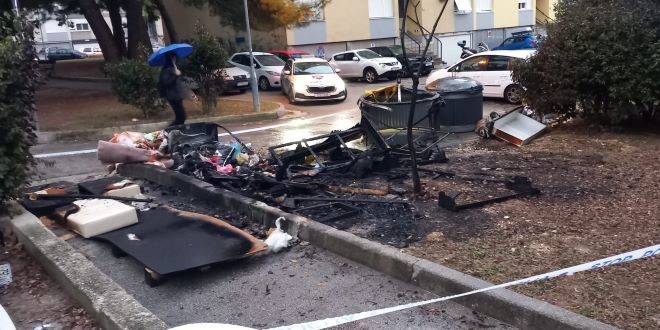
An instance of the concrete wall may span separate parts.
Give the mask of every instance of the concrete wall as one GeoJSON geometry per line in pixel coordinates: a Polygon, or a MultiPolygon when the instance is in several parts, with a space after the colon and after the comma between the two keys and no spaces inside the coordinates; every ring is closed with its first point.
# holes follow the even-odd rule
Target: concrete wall
{"type": "Polygon", "coordinates": [[[312,44],[323,43],[327,42],[326,37],[327,33],[326,22],[324,21],[314,21],[303,27],[299,27],[292,29],[293,33],[293,39],[288,40],[288,44],[312,44]]]}
{"type": "MultiPolygon", "coordinates": [[[[235,31],[233,28],[221,25],[219,17],[210,15],[210,11],[206,6],[200,9],[190,6],[185,6],[180,0],[162,0],[172,17],[173,23],[181,39],[188,39],[194,37],[194,31],[195,25],[198,21],[206,27],[212,35],[234,42],[237,37],[247,38],[245,31],[235,31]]],[[[252,30],[253,45],[255,51],[265,51],[277,48],[285,48],[287,35],[284,28],[268,31],[256,31],[252,30]]],[[[247,42],[236,44],[241,49],[247,49],[247,42]]]]}
{"type": "Polygon", "coordinates": [[[368,1],[364,0],[359,1],[351,0],[333,0],[325,7],[325,17],[327,25],[327,42],[336,42],[354,40],[361,40],[370,39],[370,24],[368,6],[368,1]]]}
{"type": "Polygon", "coordinates": [[[395,38],[398,34],[398,26],[396,18],[372,18],[369,23],[370,25],[370,39],[395,38]]]}
{"type": "Polygon", "coordinates": [[[494,27],[494,13],[492,12],[476,12],[476,20],[475,29],[479,30],[484,29],[490,29],[494,27]]]}
{"type": "Polygon", "coordinates": [[[517,26],[519,25],[519,19],[518,0],[493,0],[494,24],[494,28],[517,26]]]}
{"type": "Polygon", "coordinates": [[[461,14],[453,13],[454,17],[454,31],[457,32],[468,31],[473,30],[474,22],[474,11],[470,12],[472,13],[466,14],[461,14]]]}
{"type": "Polygon", "coordinates": [[[559,0],[535,0],[536,4],[535,8],[536,8],[542,12],[550,18],[554,20],[556,18],[555,14],[554,7],[558,1],[559,0]]]}

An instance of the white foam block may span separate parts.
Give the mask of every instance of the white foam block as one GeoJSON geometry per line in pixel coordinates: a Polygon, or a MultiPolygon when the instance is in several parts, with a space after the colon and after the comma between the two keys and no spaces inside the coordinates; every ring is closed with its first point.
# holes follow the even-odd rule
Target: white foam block
{"type": "Polygon", "coordinates": [[[139,185],[132,184],[125,187],[119,189],[115,189],[107,191],[104,195],[116,197],[125,197],[130,198],[140,194],[141,193],[139,185]]]}
{"type": "Polygon", "coordinates": [[[76,201],[73,203],[80,207],[79,211],[68,216],[67,220],[70,228],[86,238],[109,232],[138,222],[137,215],[135,208],[114,200],[91,199],[76,201]]]}

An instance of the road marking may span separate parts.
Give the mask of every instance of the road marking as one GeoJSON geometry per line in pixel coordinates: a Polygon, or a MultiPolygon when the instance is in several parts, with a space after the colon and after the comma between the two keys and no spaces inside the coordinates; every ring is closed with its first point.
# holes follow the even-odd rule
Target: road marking
{"type": "MultiPolygon", "coordinates": [[[[290,122],[281,124],[271,125],[248,129],[235,131],[231,131],[235,135],[248,133],[273,129],[288,126],[293,126],[317,120],[319,120],[339,115],[345,112],[351,111],[353,110],[345,110],[336,113],[318,116],[307,119],[294,120],[290,122]]],[[[47,153],[34,155],[35,158],[47,158],[68,156],[88,154],[96,153],[98,149],[85,149],[83,150],[67,151],[63,152],[47,153]]],[[[227,133],[220,133],[219,136],[225,136],[230,135],[227,133]]]]}
{"type": "Polygon", "coordinates": [[[568,276],[580,272],[599,269],[617,264],[656,256],[660,256],[660,244],[608,257],[578,265],[530,277],[467,292],[424,301],[411,303],[380,309],[352,314],[310,322],[272,328],[266,330],[317,330],[324,329],[368,318],[439,302],[445,301],[478,293],[485,292],[538,281],[548,280],[554,278],[568,276]]]}

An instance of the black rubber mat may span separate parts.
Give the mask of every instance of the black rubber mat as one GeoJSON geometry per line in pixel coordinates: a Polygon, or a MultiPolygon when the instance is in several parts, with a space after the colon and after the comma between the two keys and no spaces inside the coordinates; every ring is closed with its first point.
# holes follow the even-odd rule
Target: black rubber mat
{"type": "MultiPolygon", "coordinates": [[[[191,216],[185,216],[172,209],[160,207],[144,212],[138,212],[139,223],[131,226],[98,236],[101,240],[106,240],[150,269],[161,275],[168,274],[243,257],[250,251],[255,251],[255,242],[262,243],[255,239],[251,242],[249,235],[235,228],[231,229],[191,216]]],[[[265,250],[259,245],[259,250],[265,250]]]]}
{"type": "Polygon", "coordinates": [[[124,178],[117,176],[108,177],[79,183],[78,186],[79,191],[81,194],[102,195],[108,190],[105,188],[112,184],[125,180],[124,178]]]}

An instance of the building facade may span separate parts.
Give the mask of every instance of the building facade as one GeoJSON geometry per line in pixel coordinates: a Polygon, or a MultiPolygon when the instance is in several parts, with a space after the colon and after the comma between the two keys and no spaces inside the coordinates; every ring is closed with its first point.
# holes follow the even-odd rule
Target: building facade
{"type": "MultiPolygon", "coordinates": [[[[95,48],[99,47],[98,43],[87,21],[83,15],[75,14],[67,15],[66,24],[62,24],[53,17],[44,21],[40,24],[39,28],[35,29],[35,46],[38,52],[41,48],[56,47],[69,48],[79,50],[90,47],[95,48]]],[[[160,19],[158,21],[148,24],[149,33],[153,43],[163,44],[163,29],[160,19]]],[[[102,13],[107,25],[112,29],[112,25],[108,13],[104,11],[102,13]]],[[[124,35],[127,35],[126,24],[126,19],[123,15],[122,19],[124,27],[124,35]]]]}
{"type": "MultiPolygon", "coordinates": [[[[430,50],[438,57],[450,65],[460,60],[461,48],[456,44],[464,39],[470,48],[476,48],[481,41],[492,48],[500,44],[514,32],[527,28],[533,28],[537,22],[537,0],[446,0],[448,2],[437,29],[430,50]]],[[[420,0],[416,16],[413,12],[413,8],[409,9],[407,25],[407,31],[411,38],[427,35],[431,29],[435,19],[446,1],[420,0]]],[[[406,47],[413,48],[417,46],[411,41],[406,41],[406,47]]],[[[546,0],[546,2],[552,2],[557,0],[546,0]]]]}
{"type": "MultiPolygon", "coordinates": [[[[413,51],[421,51],[422,37],[428,35],[437,16],[447,1],[447,6],[442,16],[429,50],[430,54],[452,64],[460,59],[461,49],[456,43],[463,40],[474,49],[480,41],[492,47],[497,46],[514,32],[524,28],[533,27],[539,22],[554,18],[553,7],[558,0],[410,0],[404,43],[407,48],[413,51]],[[414,13],[413,5],[417,5],[417,14],[414,13]]],[[[403,18],[403,0],[332,0],[326,7],[317,11],[310,20],[301,26],[277,29],[265,32],[253,31],[254,51],[265,51],[284,48],[302,50],[313,54],[322,46],[328,59],[333,53],[354,49],[385,45],[400,44],[399,31],[403,18]]],[[[220,24],[220,19],[211,15],[208,9],[185,6],[180,0],[165,0],[164,2],[172,16],[177,31],[182,39],[193,37],[195,23],[200,22],[207,26],[213,34],[226,40],[234,40],[239,48],[245,49],[245,33],[220,24]]],[[[305,2],[313,0],[295,0],[301,2],[305,2]]]]}

